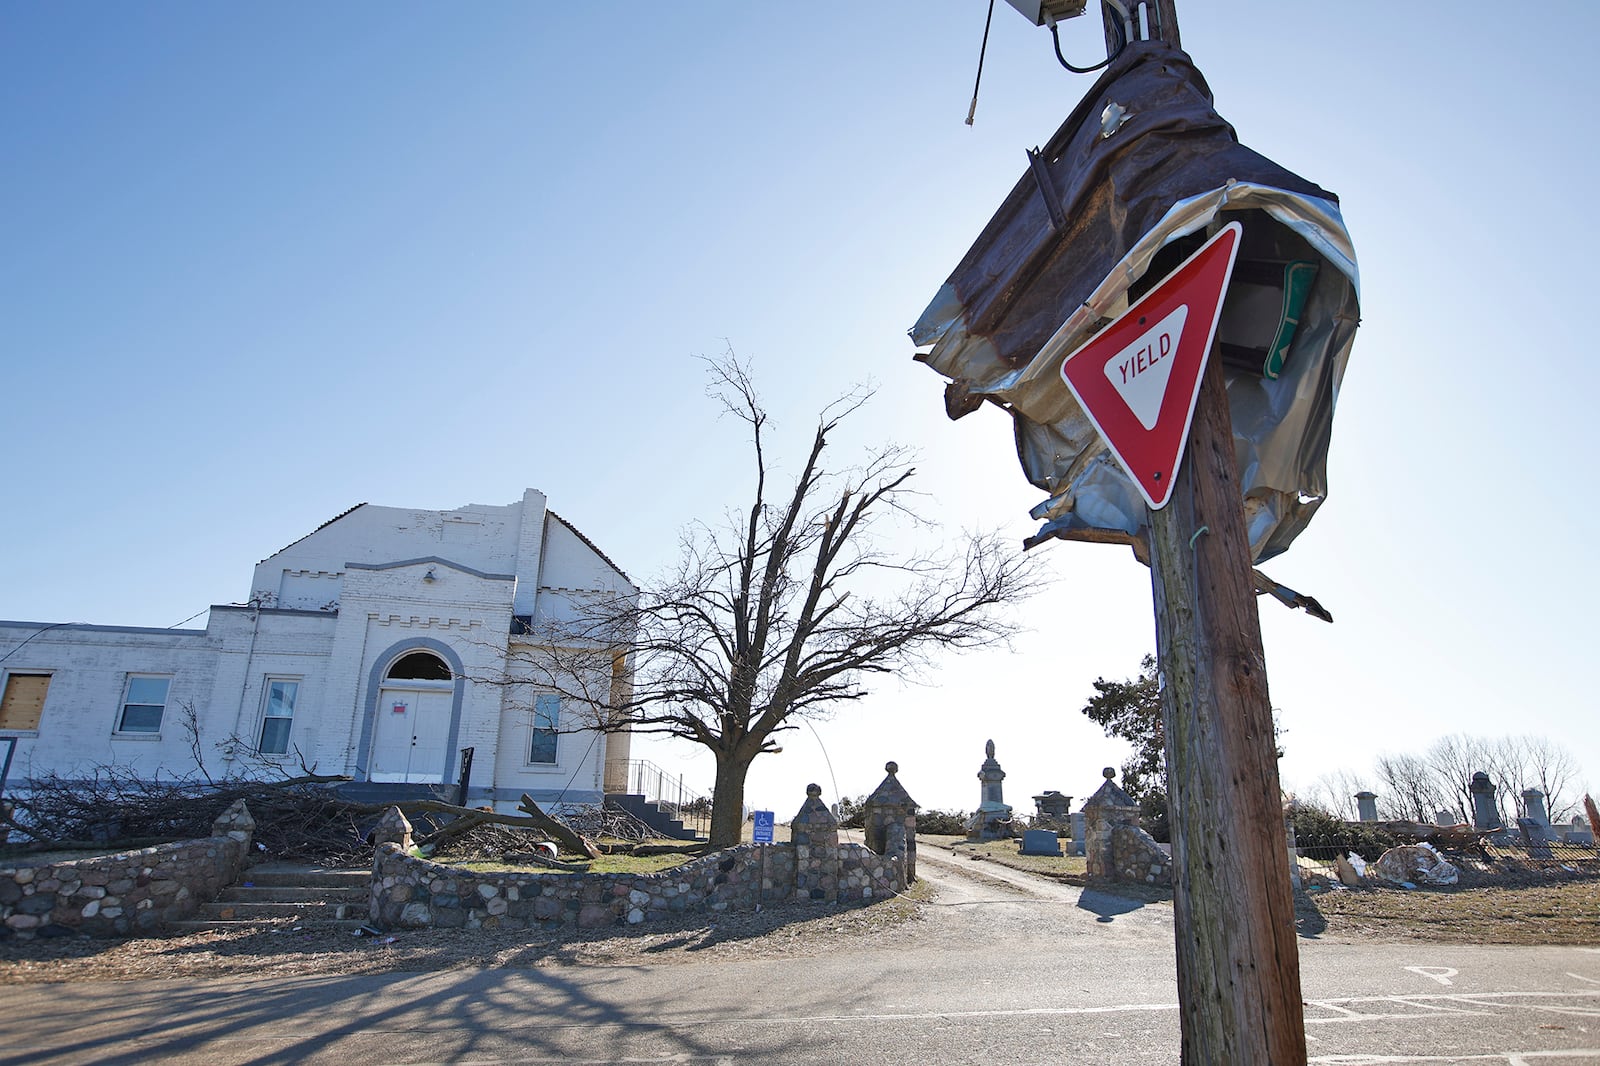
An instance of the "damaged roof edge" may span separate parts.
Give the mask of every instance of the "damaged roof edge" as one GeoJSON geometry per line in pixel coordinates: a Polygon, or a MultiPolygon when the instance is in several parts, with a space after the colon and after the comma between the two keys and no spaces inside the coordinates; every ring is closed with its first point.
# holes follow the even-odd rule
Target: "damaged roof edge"
{"type": "Polygon", "coordinates": [[[369,505],[364,501],[353,506],[329,519],[316,527],[311,531],[258,561],[258,565],[300,543],[324,529],[348,516],[356,510],[369,505]]]}
{"type": "Polygon", "coordinates": [[[559,522],[572,533],[587,547],[597,555],[600,559],[633,588],[637,588],[630,576],[591,540],[571,522],[552,510],[546,510],[548,516],[559,522]]]}

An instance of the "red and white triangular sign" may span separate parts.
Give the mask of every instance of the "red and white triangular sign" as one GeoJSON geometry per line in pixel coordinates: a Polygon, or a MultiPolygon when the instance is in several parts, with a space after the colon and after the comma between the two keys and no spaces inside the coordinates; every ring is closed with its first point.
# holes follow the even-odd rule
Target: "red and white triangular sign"
{"type": "Polygon", "coordinates": [[[1152,509],[1159,510],[1168,502],[1182,456],[1242,232],[1238,221],[1226,225],[1167,277],[1065,360],[1060,373],[1070,390],[1152,509]]]}

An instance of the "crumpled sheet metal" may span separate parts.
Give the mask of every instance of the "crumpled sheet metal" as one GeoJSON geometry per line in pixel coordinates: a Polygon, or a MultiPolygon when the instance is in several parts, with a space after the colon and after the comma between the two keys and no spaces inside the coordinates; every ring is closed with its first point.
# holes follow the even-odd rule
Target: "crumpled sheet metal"
{"type": "MultiPolygon", "coordinates": [[[[1245,223],[1241,259],[1313,259],[1321,264],[1282,373],[1276,380],[1228,368],[1226,373],[1249,538],[1257,562],[1281,553],[1306,525],[1326,494],[1326,459],[1334,407],[1359,317],[1358,270],[1335,197],[1242,145],[1212,107],[1209,89],[1187,55],[1160,42],[1138,42],[1114,61],[1031,165],[910,333],[915,344],[932,348],[917,357],[947,377],[946,411],[956,419],[990,400],[1013,413],[1018,454],[1029,480],[1051,495],[1030,513],[1043,523],[1030,545],[1051,537],[1128,542],[1147,524],[1146,506],[1058,375],[1062,360],[1141,294],[1140,281],[1160,279],[1211,226],[1237,218],[1245,223]],[[1112,133],[1104,135],[1101,118],[1111,103],[1126,113],[1112,133]]],[[[1238,291],[1237,279],[1224,308],[1224,322],[1238,291]]]]}

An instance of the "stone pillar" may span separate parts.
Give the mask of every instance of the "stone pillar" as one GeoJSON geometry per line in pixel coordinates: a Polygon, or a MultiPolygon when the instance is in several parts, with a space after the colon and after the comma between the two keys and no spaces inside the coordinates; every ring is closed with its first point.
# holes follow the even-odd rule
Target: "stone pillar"
{"type": "Polygon", "coordinates": [[[1302,886],[1302,881],[1298,859],[1298,849],[1296,833],[1290,812],[1286,811],[1284,819],[1287,853],[1290,870],[1290,876],[1292,887],[1299,890],[1302,886]]]}
{"type": "Polygon", "coordinates": [[[380,819],[371,835],[371,840],[375,847],[383,843],[390,842],[397,844],[402,851],[409,852],[413,845],[411,833],[412,826],[397,806],[390,806],[380,819]]]}
{"type": "Polygon", "coordinates": [[[1545,793],[1535,788],[1528,788],[1521,793],[1524,803],[1525,817],[1529,820],[1548,826],[1549,822],[1545,802],[1545,793]]]}
{"type": "Polygon", "coordinates": [[[916,850],[916,804],[897,780],[898,764],[891,761],[885,764],[886,777],[864,803],[864,825],[866,846],[877,854],[901,857],[907,886],[915,880],[916,850]]]}
{"type": "Polygon", "coordinates": [[[212,835],[218,837],[225,836],[241,842],[248,852],[256,825],[243,798],[233,802],[214,822],[212,828],[212,835]]]}
{"type": "Polygon", "coordinates": [[[1137,804],[1127,793],[1114,783],[1115,768],[1103,769],[1104,784],[1084,803],[1084,853],[1087,859],[1088,875],[1092,878],[1115,879],[1117,875],[1113,846],[1113,832],[1119,826],[1137,827],[1139,822],[1139,809],[1137,804]]]}
{"type": "Polygon", "coordinates": [[[1486,772],[1478,771],[1471,777],[1469,788],[1473,803],[1473,828],[1480,830],[1497,830],[1503,828],[1495,799],[1495,787],[1486,772]]]}
{"type": "Polygon", "coordinates": [[[807,798],[791,824],[791,841],[796,851],[796,899],[835,903],[838,898],[840,860],[838,838],[838,821],[821,798],[821,787],[814,783],[807,786],[807,798]]]}
{"type": "Polygon", "coordinates": [[[1376,794],[1365,790],[1354,794],[1358,805],[1358,820],[1362,822],[1374,822],[1378,820],[1376,805],[1376,794]]]}

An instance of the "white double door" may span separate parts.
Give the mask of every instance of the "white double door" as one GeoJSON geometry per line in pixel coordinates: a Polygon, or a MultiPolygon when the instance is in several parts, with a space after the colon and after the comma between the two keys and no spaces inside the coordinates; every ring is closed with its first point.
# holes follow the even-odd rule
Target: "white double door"
{"type": "Polygon", "coordinates": [[[447,745],[453,698],[453,684],[437,688],[383,685],[379,694],[369,781],[439,783],[444,782],[448,761],[447,745]]]}

